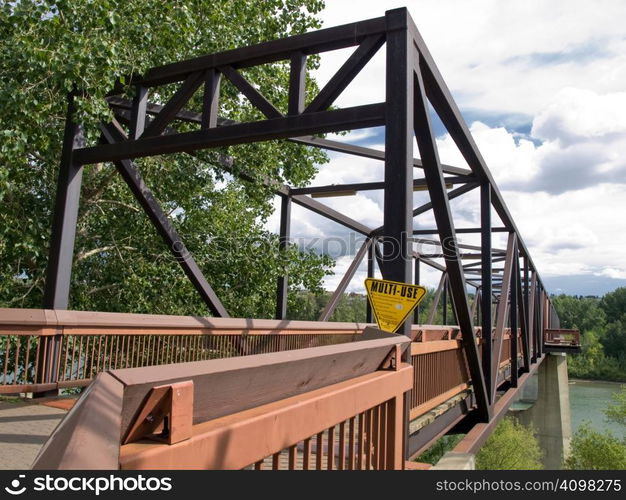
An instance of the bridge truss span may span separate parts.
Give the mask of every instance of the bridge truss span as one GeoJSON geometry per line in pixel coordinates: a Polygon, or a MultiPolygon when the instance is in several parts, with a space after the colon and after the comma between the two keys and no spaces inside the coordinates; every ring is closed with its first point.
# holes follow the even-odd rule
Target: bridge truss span
{"type": "MultiPolygon", "coordinates": [[[[58,312],[55,329],[69,304],[71,268],[83,168],[93,163],[113,164],[177,260],[214,317],[215,325],[233,320],[141,176],[135,159],[269,140],[281,140],[384,162],[384,180],[338,185],[297,187],[276,184],[253,173],[233,169],[231,159],[221,156],[220,167],[249,181],[268,184],[281,198],[280,248],[290,239],[291,205],[295,204],[331,220],[366,238],[322,313],[319,321],[327,322],[363,260],[368,259],[368,276],[373,277],[377,265],[384,279],[417,284],[424,265],[442,273],[429,316],[431,323],[439,306],[447,325],[447,302],[451,302],[455,326],[436,327],[405,322],[397,332],[411,338],[411,346],[404,349],[403,362],[412,364],[412,388],[403,396],[404,458],[413,456],[455,426],[491,428],[504,413],[518,387],[526,381],[548,351],[563,350],[567,336],[556,334],[560,322],[528,249],[454,99],[407,10],[396,8],[377,18],[155,67],[111,92],[107,98],[114,119],[99,126],[100,143],[86,145],[83,125],[73,122],[74,97],[70,96],[58,185],[44,304],[48,315],[58,312]],[[384,102],[337,108],[335,102],[378,51],[386,56],[384,102]],[[322,203],[318,198],[381,189],[384,197],[383,225],[372,228],[322,203]],[[290,65],[287,109],[277,109],[244,74],[243,69],[284,60],[290,65]],[[354,51],[315,96],[305,96],[306,57],[353,46],[354,51]],[[264,118],[248,122],[236,122],[220,116],[220,81],[228,80],[264,118]],[[385,151],[321,138],[321,134],[384,126],[385,151]],[[469,168],[444,165],[439,159],[431,109],[447,130],[469,168]],[[457,227],[449,202],[470,192],[480,196],[480,214],[475,227],[457,227]],[[421,416],[456,396],[456,405],[422,426],[410,426],[421,416]],[[178,89],[167,102],[159,105],[149,100],[161,87],[177,83],[178,89]],[[436,225],[431,229],[414,229],[415,218],[432,212],[436,225]],[[413,191],[426,190],[431,201],[417,207],[413,206],[413,191]],[[459,242],[461,234],[476,234],[481,240],[477,246],[459,242]],[[506,248],[493,248],[492,236],[501,233],[506,236],[506,248]],[[188,108],[193,95],[202,95],[201,113],[188,108]],[[415,250],[414,244],[424,242],[437,249],[429,254],[415,250]],[[472,301],[467,289],[474,289],[472,301]]],[[[70,348],[63,331],[46,336],[42,367],[31,380],[26,377],[24,385],[58,384],[78,366],[84,369],[79,381],[89,383],[99,370],[86,371],[86,365],[72,361],[58,369],[70,348]]],[[[266,353],[298,348],[321,348],[322,333],[305,332],[284,343],[290,328],[278,326],[287,319],[288,276],[282,276],[277,282],[275,324],[269,327],[279,336],[266,353]]],[[[201,361],[193,357],[216,349],[189,336],[184,347],[170,339],[162,348],[175,350],[178,362],[201,361]]],[[[225,335],[224,348],[236,354],[260,354],[251,340],[233,338],[232,332],[225,335]]],[[[352,325],[331,334],[343,340],[361,335],[364,327],[352,325]]],[[[139,335],[126,345],[135,354],[147,340],[139,335]]],[[[80,348],[96,350],[82,334],[80,348]]],[[[393,392],[395,414],[400,410],[398,392],[393,392]]],[[[319,323],[322,330],[333,330],[332,323],[319,323]]],[[[143,371],[147,364],[131,364],[143,371]]]]}

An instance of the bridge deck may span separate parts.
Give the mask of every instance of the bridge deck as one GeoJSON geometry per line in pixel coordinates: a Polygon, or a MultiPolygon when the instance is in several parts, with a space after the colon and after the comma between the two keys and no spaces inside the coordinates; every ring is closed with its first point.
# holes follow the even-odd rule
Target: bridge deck
{"type": "Polygon", "coordinates": [[[26,469],[30,468],[38,452],[65,414],[65,410],[19,400],[0,401],[0,421],[1,425],[0,440],[0,470],[19,469],[26,469]]]}

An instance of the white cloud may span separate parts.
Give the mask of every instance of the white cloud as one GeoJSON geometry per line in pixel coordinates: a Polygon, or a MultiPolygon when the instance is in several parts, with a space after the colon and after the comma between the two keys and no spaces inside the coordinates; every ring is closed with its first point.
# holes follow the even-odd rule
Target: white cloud
{"type": "Polygon", "coordinates": [[[591,273],[608,276],[604,270],[610,267],[622,273],[626,271],[626,254],[622,251],[626,244],[626,235],[620,226],[620,214],[626,213],[626,186],[603,184],[585,189],[556,195],[545,193],[520,193],[504,192],[504,196],[508,200],[510,209],[541,273],[545,275],[566,275],[591,273]],[[610,209],[605,201],[609,200],[610,209]]]}
{"type": "MultiPolygon", "coordinates": [[[[470,2],[461,0],[359,0],[357,9],[351,1],[328,1],[322,17],[326,27],[382,16],[388,10],[406,5],[449,87],[462,108],[524,113],[534,115],[546,106],[562,88],[573,85],[603,93],[621,91],[626,77],[626,40],[624,36],[625,2],[572,0],[505,2],[494,0],[474,0],[470,2]]],[[[342,106],[381,100],[384,95],[384,52],[383,48],[339,100],[342,106]]],[[[324,53],[317,77],[323,82],[327,81],[350,51],[324,53]]]]}
{"type": "Polygon", "coordinates": [[[600,95],[590,90],[568,87],[558,92],[553,101],[537,115],[533,122],[532,135],[540,139],[551,141],[556,140],[565,145],[570,145],[586,139],[606,139],[610,140],[618,134],[626,134],[626,91],[600,95]]]}
{"type": "MultiPolygon", "coordinates": [[[[626,39],[622,22],[626,17],[626,2],[542,1],[536,0],[515,3],[492,0],[421,0],[417,1],[361,0],[358,4],[329,0],[323,16],[326,27],[383,15],[385,10],[407,5],[461,110],[480,117],[469,128],[495,179],[542,276],[588,274],[610,278],[626,278],[626,231],[622,219],[626,209],[626,96],[626,39]],[[515,132],[488,119],[495,114],[517,122],[527,120],[524,133],[515,132]]],[[[383,163],[332,152],[330,164],[321,167],[313,185],[383,180],[383,163]]],[[[336,102],[342,107],[384,100],[384,47],[336,102]]],[[[372,227],[382,223],[382,193],[370,191],[355,196],[321,201],[372,227]]],[[[348,231],[337,224],[294,206],[292,234],[307,237],[346,237],[348,231]]],[[[477,189],[450,202],[457,227],[477,226],[479,214],[477,189]]],[[[323,54],[320,68],[315,75],[323,85],[348,57],[352,49],[323,54]]],[[[442,162],[467,168],[452,139],[447,134],[437,139],[442,162]]],[[[334,289],[353,258],[354,250],[337,259],[336,275],[326,279],[325,287],[334,289]]],[[[337,139],[349,142],[377,139],[372,130],[362,130],[337,139]]],[[[429,286],[437,285],[439,273],[422,265],[422,281],[429,286]]],[[[415,218],[416,227],[433,229],[435,223],[432,211],[415,218]]],[[[366,268],[364,262],[347,290],[361,291],[366,268]]],[[[426,192],[414,193],[415,207],[429,199],[426,192]]],[[[494,234],[494,246],[506,245],[505,233],[494,234]]],[[[461,242],[478,244],[478,235],[461,235],[461,242]]]]}
{"type": "MultiPolygon", "coordinates": [[[[490,127],[480,122],[474,122],[470,127],[470,131],[498,184],[505,183],[526,183],[536,175],[539,169],[538,158],[538,149],[532,141],[519,137],[509,132],[503,127],[490,127]]],[[[454,165],[464,165],[463,159],[452,138],[447,134],[437,140],[440,156],[442,162],[454,165]]]]}
{"type": "Polygon", "coordinates": [[[312,182],[312,185],[322,185],[342,183],[352,183],[382,181],[384,177],[384,163],[381,161],[362,158],[356,156],[330,152],[329,156],[331,160],[328,164],[321,166],[315,178],[312,182]]]}
{"type": "Polygon", "coordinates": [[[600,275],[610,277],[608,278],[621,279],[626,279],[626,271],[609,267],[606,267],[600,274],[600,275]]]}

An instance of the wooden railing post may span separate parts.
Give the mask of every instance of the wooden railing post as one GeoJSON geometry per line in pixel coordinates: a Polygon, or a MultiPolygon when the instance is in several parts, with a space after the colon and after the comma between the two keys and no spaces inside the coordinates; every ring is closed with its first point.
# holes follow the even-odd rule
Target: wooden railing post
{"type": "Polygon", "coordinates": [[[404,424],[403,420],[404,412],[404,396],[398,396],[391,399],[388,404],[388,409],[387,418],[388,424],[386,440],[388,444],[386,461],[386,469],[391,470],[399,470],[403,469],[404,463],[404,424]]]}

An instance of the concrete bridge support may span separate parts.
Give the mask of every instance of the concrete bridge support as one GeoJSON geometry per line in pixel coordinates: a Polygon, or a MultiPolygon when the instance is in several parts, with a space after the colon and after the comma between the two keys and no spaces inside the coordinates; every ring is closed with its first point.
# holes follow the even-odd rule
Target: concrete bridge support
{"type": "Polygon", "coordinates": [[[538,369],[538,384],[537,399],[533,406],[526,410],[515,412],[515,415],[522,424],[532,426],[536,429],[538,438],[543,454],[544,469],[560,469],[563,459],[569,452],[571,437],[571,423],[567,366],[567,355],[560,353],[549,353],[538,369]]]}
{"type": "Polygon", "coordinates": [[[444,454],[437,464],[433,466],[431,470],[475,470],[475,455],[468,453],[459,453],[450,451],[444,454]]]}

